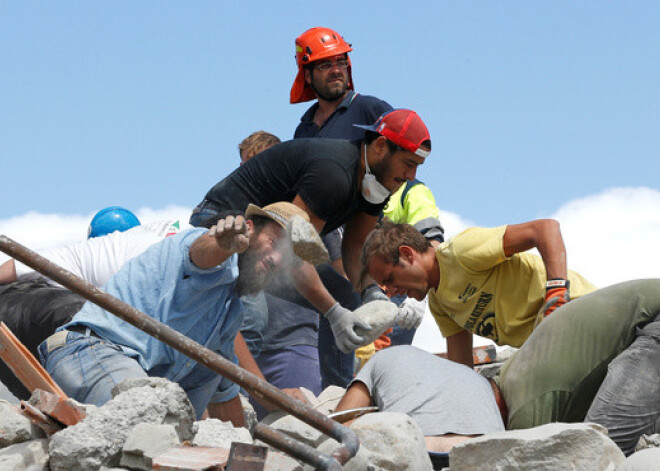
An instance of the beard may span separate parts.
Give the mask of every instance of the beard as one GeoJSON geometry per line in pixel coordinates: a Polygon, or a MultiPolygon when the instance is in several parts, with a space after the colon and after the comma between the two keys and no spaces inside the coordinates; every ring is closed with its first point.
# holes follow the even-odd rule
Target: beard
{"type": "Polygon", "coordinates": [[[257,269],[257,265],[261,258],[258,252],[253,250],[247,250],[246,252],[239,254],[238,260],[239,274],[236,284],[235,290],[239,296],[254,294],[264,289],[272,276],[272,272],[265,272],[257,269]]]}
{"type": "Polygon", "coordinates": [[[312,76],[311,85],[312,88],[318,96],[320,98],[326,101],[335,101],[344,97],[348,89],[348,82],[347,75],[342,72],[341,75],[328,76],[323,84],[320,80],[315,80],[314,76],[312,76]],[[333,80],[341,77],[341,84],[334,84],[331,86],[327,85],[327,81],[333,80]]]}

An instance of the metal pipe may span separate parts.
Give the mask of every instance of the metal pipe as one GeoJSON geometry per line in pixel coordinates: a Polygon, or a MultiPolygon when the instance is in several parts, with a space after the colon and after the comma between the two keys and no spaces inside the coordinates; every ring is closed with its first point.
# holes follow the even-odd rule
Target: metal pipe
{"type": "Polygon", "coordinates": [[[341,470],[342,466],[334,459],[329,456],[319,453],[317,450],[306,444],[298,441],[289,436],[261,423],[257,423],[253,431],[255,437],[281,450],[286,449],[289,454],[294,457],[312,465],[316,468],[331,471],[341,470]]]}
{"type": "MultiPolygon", "coordinates": [[[[0,248],[3,252],[91,301],[120,318],[241,386],[253,394],[276,404],[286,411],[318,430],[342,444],[331,455],[341,466],[357,453],[359,442],[353,431],[320,413],[306,404],[287,395],[280,390],[191,339],[149,316],[53,263],[4,235],[0,235],[0,248]]],[[[318,462],[325,462],[320,457],[318,462]]]]}

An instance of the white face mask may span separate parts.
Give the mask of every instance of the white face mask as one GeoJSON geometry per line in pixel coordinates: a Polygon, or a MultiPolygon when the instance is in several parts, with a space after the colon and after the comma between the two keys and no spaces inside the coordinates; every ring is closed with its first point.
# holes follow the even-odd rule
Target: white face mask
{"type": "Polygon", "coordinates": [[[372,204],[378,204],[383,203],[390,194],[390,191],[377,180],[375,176],[371,172],[367,160],[367,147],[365,142],[364,148],[365,164],[365,174],[362,182],[361,191],[362,196],[364,197],[366,201],[372,204]]]}

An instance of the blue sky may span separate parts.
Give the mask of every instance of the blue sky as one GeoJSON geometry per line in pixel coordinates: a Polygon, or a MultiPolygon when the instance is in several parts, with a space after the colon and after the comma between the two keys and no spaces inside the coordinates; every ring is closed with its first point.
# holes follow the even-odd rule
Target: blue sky
{"type": "Polygon", "coordinates": [[[19,2],[0,4],[0,155],[2,174],[0,220],[28,213],[88,214],[113,203],[132,208],[193,207],[213,184],[238,165],[237,142],[256,129],[265,129],[289,139],[306,105],[289,105],[287,96],[295,74],[294,38],[312,25],[336,28],[351,44],[356,90],[388,100],[393,106],[414,108],[429,125],[434,151],[417,175],[432,188],[440,207],[481,225],[496,225],[550,215],[567,202],[618,187],[658,187],[660,136],[660,4],[653,2],[325,2],[19,2]]]}

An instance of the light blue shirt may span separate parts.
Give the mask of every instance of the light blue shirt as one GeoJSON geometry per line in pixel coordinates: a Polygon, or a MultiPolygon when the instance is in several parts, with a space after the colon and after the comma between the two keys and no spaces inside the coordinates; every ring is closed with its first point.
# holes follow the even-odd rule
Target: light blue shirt
{"type": "MultiPolygon", "coordinates": [[[[234,339],[241,325],[243,308],[240,299],[233,291],[238,277],[238,256],[234,254],[219,266],[204,270],[197,267],[190,261],[189,252],[192,243],[208,230],[202,228],[193,228],[154,244],[142,254],[127,262],[102,289],[157,320],[234,362],[238,362],[234,349],[234,339]]],[[[58,330],[74,325],[88,326],[99,336],[120,346],[126,354],[136,359],[149,376],[159,376],[178,383],[186,392],[199,415],[216,389],[221,394],[214,399],[224,403],[238,394],[238,386],[163,343],[94,304],[88,301],[71,322],[58,330]]]]}

